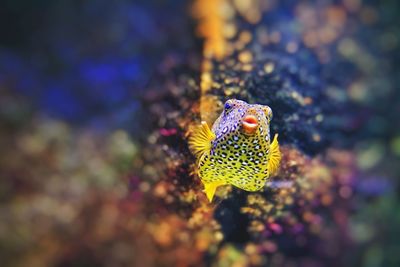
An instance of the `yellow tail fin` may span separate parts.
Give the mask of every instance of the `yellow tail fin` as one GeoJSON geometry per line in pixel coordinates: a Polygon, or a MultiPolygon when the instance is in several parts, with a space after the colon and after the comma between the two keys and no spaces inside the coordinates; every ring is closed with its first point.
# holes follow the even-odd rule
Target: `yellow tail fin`
{"type": "Polygon", "coordinates": [[[215,194],[217,187],[220,186],[224,185],[226,183],[220,182],[215,182],[211,183],[204,183],[204,187],[205,187],[203,191],[206,195],[210,203],[211,203],[215,194]]]}

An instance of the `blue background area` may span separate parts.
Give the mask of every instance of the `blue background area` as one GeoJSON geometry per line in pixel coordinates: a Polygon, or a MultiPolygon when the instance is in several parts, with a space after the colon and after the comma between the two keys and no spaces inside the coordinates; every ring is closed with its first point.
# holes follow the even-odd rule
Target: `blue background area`
{"type": "Polygon", "coordinates": [[[79,124],[98,119],[99,117],[118,114],[112,120],[118,125],[129,123],[139,108],[138,98],[144,93],[146,87],[166,53],[183,50],[191,45],[187,35],[188,27],[175,27],[188,24],[183,22],[187,17],[178,15],[186,12],[187,7],[180,1],[120,1],[116,2],[106,1],[33,1],[10,1],[2,2],[0,37],[0,84],[3,89],[26,97],[33,108],[40,112],[60,119],[79,124]]]}

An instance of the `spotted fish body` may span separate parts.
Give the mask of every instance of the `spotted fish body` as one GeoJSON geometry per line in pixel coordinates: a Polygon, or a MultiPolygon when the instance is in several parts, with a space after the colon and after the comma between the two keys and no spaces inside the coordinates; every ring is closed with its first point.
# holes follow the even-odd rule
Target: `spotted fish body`
{"type": "Polygon", "coordinates": [[[231,99],[226,102],[224,106],[224,110],[213,125],[211,131],[204,122],[202,129],[194,133],[190,141],[190,145],[192,149],[199,157],[198,164],[198,173],[205,187],[205,191],[210,201],[212,200],[216,188],[221,185],[230,184],[247,191],[256,191],[262,189],[269,177],[277,170],[280,160],[280,153],[276,135],[271,143],[269,124],[272,118],[272,111],[270,107],[256,104],[252,105],[240,100],[231,99]],[[250,124],[245,120],[252,117],[250,124]]]}

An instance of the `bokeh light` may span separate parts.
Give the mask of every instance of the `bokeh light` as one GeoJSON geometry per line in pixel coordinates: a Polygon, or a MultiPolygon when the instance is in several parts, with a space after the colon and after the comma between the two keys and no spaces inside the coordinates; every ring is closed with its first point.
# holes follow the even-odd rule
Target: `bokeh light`
{"type": "Polygon", "coordinates": [[[400,87],[400,5],[399,1],[346,0],[328,1],[256,0],[130,1],[5,0],[0,10],[0,266],[223,266],[282,266],[286,267],[359,266],[400,266],[400,164],[400,87]],[[223,103],[230,98],[270,105],[274,114],[270,132],[279,134],[282,156],[280,171],[258,192],[247,192],[231,186],[220,187],[212,204],[208,202],[196,172],[196,159],[189,150],[187,140],[194,126],[204,120],[211,124],[222,110],[223,103]]]}

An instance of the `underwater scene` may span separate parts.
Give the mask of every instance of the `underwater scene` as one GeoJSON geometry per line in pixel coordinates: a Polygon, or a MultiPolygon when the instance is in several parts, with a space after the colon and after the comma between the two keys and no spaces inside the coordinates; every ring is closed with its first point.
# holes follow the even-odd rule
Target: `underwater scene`
{"type": "Polygon", "coordinates": [[[284,267],[399,267],[400,260],[400,2],[396,0],[169,0],[80,1],[76,0],[4,0],[0,11],[0,267],[53,267],[192,266],[232,267],[253,266],[284,267]]]}

